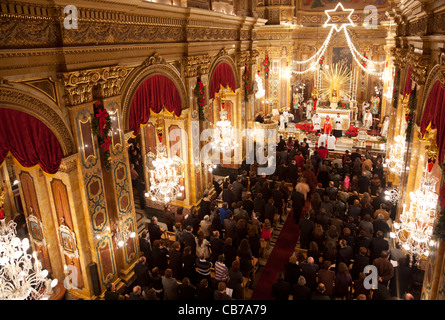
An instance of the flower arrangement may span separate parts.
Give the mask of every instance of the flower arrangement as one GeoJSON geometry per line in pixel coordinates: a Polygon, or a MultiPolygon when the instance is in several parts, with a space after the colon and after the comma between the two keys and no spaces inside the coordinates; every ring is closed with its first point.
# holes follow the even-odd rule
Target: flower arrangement
{"type": "Polygon", "coordinates": [[[194,89],[194,93],[197,98],[197,101],[199,113],[199,119],[202,121],[206,120],[205,114],[204,113],[204,109],[206,105],[206,103],[204,85],[201,79],[201,75],[198,75],[196,85],[194,89]]]}
{"type": "Polygon", "coordinates": [[[358,134],[359,128],[352,125],[350,125],[350,126],[345,133],[346,136],[350,138],[353,137],[357,136],[358,134]]]}
{"type": "Polygon", "coordinates": [[[100,148],[102,149],[104,156],[104,168],[107,172],[111,171],[111,167],[110,146],[112,142],[110,135],[112,130],[111,125],[111,120],[107,110],[104,107],[102,101],[97,100],[94,104],[94,112],[95,116],[92,121],[92,129],[93,133],[97,136],[100,148]]]}
{"type": "Polygon", "coordinates": [[[306,135],[312,133],[316,131],[315,129],[314,131],[314,126],[310,123],[307,123],[303,124],[300,128],[306,135]]]}
{"type": "Polygon", "coordinates": [[[349,103],[345,103],[341,102],[337,107],[337,109],[344,109],[348,110],[350,109],[350,105],[349,103]]]}
{"type": "Polygon", "coordinates": [[[244,87],[244,101],[247,102],[248,102],[248,93],[250,89],[250,74],[248,68],[248,67],[246,64],[243,75],[244,87]]]}
{"type": "Polygon", "coordinates": [[[269,73],[269,69],[270,63],[267,53],[266,55],[263,63],[265,75],[266,80],[267,78],[268,80],[269,73]]]}

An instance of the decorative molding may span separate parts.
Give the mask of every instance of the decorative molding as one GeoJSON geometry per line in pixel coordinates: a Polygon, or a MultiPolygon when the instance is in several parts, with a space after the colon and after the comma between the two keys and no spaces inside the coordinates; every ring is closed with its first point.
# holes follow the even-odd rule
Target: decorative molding
{"type": "Polygon", "coordinates": [[[413,69],[412,75],[412,79],[420,85],[426,84],[425,83],[426,79],[429,66],[430,66],[431,61],[431,57],[428,55],[418,55],[411,52],[407,54],[406,59],[406,63],[412,67],[413,69]]]}
{"type": "Polygon", "coordinates": [[[59,73],[58,76],[64,87],[65,95],[64,94],[66,106],[73,106],[89,102],[91,102],[99,97],[106,98],[118,95],[124,81],[128,75],[131,69],[128,69],[124,66],[113,66],[101,68],[75,71],[66,73],[59,73]]]}
{"type": "Polygon", "coordinates": [[[59,172],[68,173],[68,174],[73,172],[73,171],[77,170],[77,167],[78,153],[76,153],[62,159],[61,163],[59,167],[59,172]]]}
{"type": "Polygon", "coordinates": [[[207,74],[209,71],[211,57],[208,53],[204,55],[199,55],[186,57],[181,60],[181,63],[184,67],[185,72],[185,76],[186,78],[195,77],[199,74],[207,74]]]}

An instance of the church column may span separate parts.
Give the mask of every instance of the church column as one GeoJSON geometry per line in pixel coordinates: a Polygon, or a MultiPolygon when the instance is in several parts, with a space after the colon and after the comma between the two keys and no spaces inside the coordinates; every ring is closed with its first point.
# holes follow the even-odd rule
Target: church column
{"type": "Polygon", "coordinates": [[[93,256],[91,250],[90,224],[86,219],[85,212],[88,212],[87,202],[83,195],[80,182],[79,153],[63,158],[58,172],[51,177],[45,176],[46,187],[52,214],[52,223],[54,230],[54,244],[58,244],[54,250],[58,250],[61,266],[58,267],[59,279],[71,295],[87,299],[93,296],[92,282],[88,280],[90,274],[87,268],[92,261],[93,256]]]}
{"type": "MultiPolygon", "coordinates": [[[[115,130],[111,136],[110,154],[108,155],[99,144],[94,130],[95,112],[95,106],[97,99],[107,112],[113,112],[118,109],[119,100],[117,95],[125,78],[129,72],[125,67],[106,67],[82,71],[76,71],[58,74],[64,88],[65,104],[69,112],[73,134],[79,149],[79,183],[82,196],[86,204],[86,209],[82,213],[88,226],[87,236],[90,243],[91,259],[97,266],[98,278],[94,292],[90,292],[92,298],[96,298],[104,291],[107,284],[113,281],[118,287],[121,274],[125,279],[125,273],[135,256],[126,255],[128,262],[124,260],[122,251],[131,246],[137,251],[137,240],[133,239],[121,249],[117,248],[116,239],[116,226],[121,227],[120,217],[128,217],[120,212],[123,207],[131,218],[135,231],[134,206],[132,199],[127,199],[128,203],[125,205],[124,195],[130,197],[128,161],[123,152],[123,138],[118,129],[123,123],[121,118],[109,113],[108,116],[117,118],[110,119],[115,130]],[[115,142],[121,138],[121,145],[115,142]],[[120,126],[115,124],[120,120],[120,126]]],[[[89,273],[88,278],[93,279],[89,273]]]]}
{"type": "Polygon", "coordinates": [[[187,57],[182,62],[184,70],[185,84],[188,91],[189,102],[189,116],[187,119],[188,133],[188,139],[186,143],[188,150],[188,157],[187,161],[189,165],[189,184],[190,204],[197,205],[202,197],[204,190],[211,187],[212,175],[208,170],[207,166],[203,166],[200,152],[205,145],[209,143],[208,139],[204,141],[200,141],[203,130],[210,128],[210,115],[213,111],[209,105],[209,89],[210,85],[209,72],[211,55],[202,55],[187,57]],[[195,89],[198,82],[198,78],[202,81],[205,103],[203,106],[199,106],[198,98],[195,94],[195,89]]]}

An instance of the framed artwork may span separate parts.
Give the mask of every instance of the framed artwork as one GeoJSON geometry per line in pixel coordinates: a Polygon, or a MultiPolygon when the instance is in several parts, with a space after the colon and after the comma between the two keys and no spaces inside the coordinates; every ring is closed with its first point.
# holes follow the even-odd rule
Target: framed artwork
{"type": "Polygon", "coordinates": [[[71,258],[78,258],[79,254],[77,248],[75,233],[69,229],[66,225],[61,225],[58,229],[60,240],[60,245],[65,255],[71,258]]]}
{"type": "Polygon", "coordinates": [[[46,244],[45,237],[44,239],[42,225],[40,220],[34,214],[30,214],[28,217],[29,226],[29,230],[32,240],[37,244],[41,246],[45,246],[46,244]]]}

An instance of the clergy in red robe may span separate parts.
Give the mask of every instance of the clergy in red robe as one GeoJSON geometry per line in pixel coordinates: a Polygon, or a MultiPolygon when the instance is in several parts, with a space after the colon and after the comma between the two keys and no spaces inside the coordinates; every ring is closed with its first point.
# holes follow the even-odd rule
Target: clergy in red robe
{"type": "Polygon", "coordinates": [[[332,129],[332,125],[330,123],[330,117],[328,116],[326,116],[325,121],[323,128],[324,133],[328,135],[331,133],[332,129]]]}

